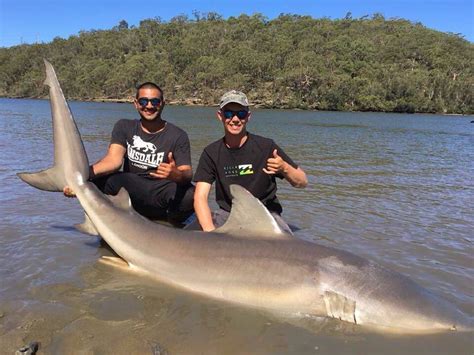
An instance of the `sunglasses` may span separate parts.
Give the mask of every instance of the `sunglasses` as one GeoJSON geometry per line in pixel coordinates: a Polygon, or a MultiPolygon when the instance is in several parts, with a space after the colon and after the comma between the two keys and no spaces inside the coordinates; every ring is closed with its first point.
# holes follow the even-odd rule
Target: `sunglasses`
{"type": "Polygon", "coordinates": [[[248,113],[249,112],[245,110],[235,111],[229,110],[226,110],[222,111],[223,115],[226,119],[230,119],[236,116],[241,120],[245,119],[247,117],[248,113]]]}
{"type": "Polygon", "coordinates": [[[147,106],[149,102],[150,102],[153,107],[157,107],[161,102],[162,101],[161,98],[150,98],[142,97],[137,99],[138,104],[143,107],[147,106]]]}

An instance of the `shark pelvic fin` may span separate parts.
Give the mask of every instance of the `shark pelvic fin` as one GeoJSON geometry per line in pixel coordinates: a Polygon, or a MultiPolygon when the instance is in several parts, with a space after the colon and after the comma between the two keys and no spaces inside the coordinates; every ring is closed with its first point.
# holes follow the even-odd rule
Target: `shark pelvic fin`
{"type": "Polygon", "coordinates": [[[63,187],[67,185],[63,180],[61,172],[56,169],[56,165],[50,168],[39,172],[33,173],[17,173],[17,176],[22,180],[32,186],[41,190],[48,191],[58,192],[63,191],[63,187]]]}
{"type": "Polygon", "coordinates": [[[75,224],[74,227],[81,232],[86,234],[98,236],[99,234],[96,228],[92,222],[87,214],[85,214],[85,218],[83,223],[79,224],[75,224]]]}
{"type": "Polygon", "coordinates": [[[232,203],[232,207],[230,215],[225,224],[214,231],[217,233],[223,233],[242,238],[279,239],[291,239],[292,236],[283,231],[277,223],[271,214],[263,204],[249,192],[244,188],[238,185],[230,185],[230,190],[233,198],[232,203]]]}
{"type": "Polygon", "coordinates": [[[106,195],[113,204],[115,206],[126,211],[134,209],[132,208],[130,197],[126,189],[125,188],[121,188],[118,193],[118,194],[114,196],[110,195],[106,195]]]}

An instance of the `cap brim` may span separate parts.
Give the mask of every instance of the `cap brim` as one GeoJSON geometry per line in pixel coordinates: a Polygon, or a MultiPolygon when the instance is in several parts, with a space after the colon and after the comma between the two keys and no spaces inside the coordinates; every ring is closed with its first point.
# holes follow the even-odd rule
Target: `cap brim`
{"type": "Polygon", "coordinates": [[[224,101],[220,103],[219,108],[221,108],[221,109],[225,106],[230,103],[236,103],[241,105],[245,107],[248,107],[248,103],[243,100],[233,99],[227,99],[229,100],[224,100],[224,101]]]}

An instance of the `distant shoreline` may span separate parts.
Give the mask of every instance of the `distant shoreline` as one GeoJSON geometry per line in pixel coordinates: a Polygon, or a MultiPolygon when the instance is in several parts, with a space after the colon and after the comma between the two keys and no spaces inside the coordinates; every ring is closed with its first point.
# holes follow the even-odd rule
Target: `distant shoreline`
{"type": "MultiPolygon", "coordinates": [[[[338,112],[362,112],[385,113],[415,114],[426,114],[450,116],[473,116],[474,113],[469,113],[465,114],[461,113],[428,112],[408,112],[386,111],[355,111],[327,110],[307,109],[287,107],[276,107],[271,105],[261,104],[252,104],[251,107],[262,109],[287,110],[304,111],[338,112]]],[[[200,107],[217,107],[217,104],[211,105],[213,104],[202,103],[200,99],[190,98],[182,100],[172,100],[166,101],[166,105],[176,106],[181,105],[179,106],[200,107]]],[[[68,101],[87,102],[117,103],[125,104],[129,104],[133,103],[133,97],[128,98],[117,98],[113,99],[109,98],[93,98],[89,99],[75,98],[67,98],[68,101]]],[[[0,98],[15,99],[30,99],[49,100],[48,96],[40,97],[24,97],[0,96],[0,98]]]]}
{"type": "Polygon", "coordinates": [[[445,33],[430,29],[417,22],[399,18],[387,18],[378,13],[357,18],[348,13],[343,19],[316,18],[287,13],[270,20],[259,14],[225,18],[216,13],[194,17],[179,16],[166,22],[159,18],[144,19],[138,26],[129,26],[125,20],[110,29],[82,31],[66,39],[55,38],[52,42],[18,46],[2,50],[0,64],[0,96],[25,97],[41,97],[48,96],[43,84],[44,72],[43,57],[54,65],[66,96],[83,101],[106,102],[128,102],[134,97],[136,86],[149,81],[159,83],[170,105],[216,106],[223,92],[238,88],[246,93],[253,108],[300,110],[306,111],[420,113],[435,114],[474,114],[474,103],[472,95],[472,81],[474,45],[457,34],[445,33]]]}

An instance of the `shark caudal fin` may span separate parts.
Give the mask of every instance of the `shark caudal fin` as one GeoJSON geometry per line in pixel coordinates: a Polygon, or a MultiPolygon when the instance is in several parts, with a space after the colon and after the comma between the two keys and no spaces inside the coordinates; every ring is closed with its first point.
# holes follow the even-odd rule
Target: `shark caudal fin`
{"type": "Polygon", "coordinates": [[[62,191],[65,186],[74,187],[88,179],[89,175],[89,165],[87,156],[78,130],[69,107],[64,96],[55,72],[53,66],[45,59],[46,77],[44,84],[49,86],[49,92],[53,125],[54,157],[54,166],[48,169],[39,172],[29,173],[18,173],[19,178],[32,186],[45,191],[62,191]]]}
{"type": "Polygon", "coordinates": [[[230,190],[233,198],[232,203],[232,208],[229,216],[225,224],[213,232],[228,234],[242,238],[253,238],[284,239],[292,239],[291,235],[282,230],[274,218],[264,205],[248,191],[244,188],[238,185],[230,185],[230,190]]]}

